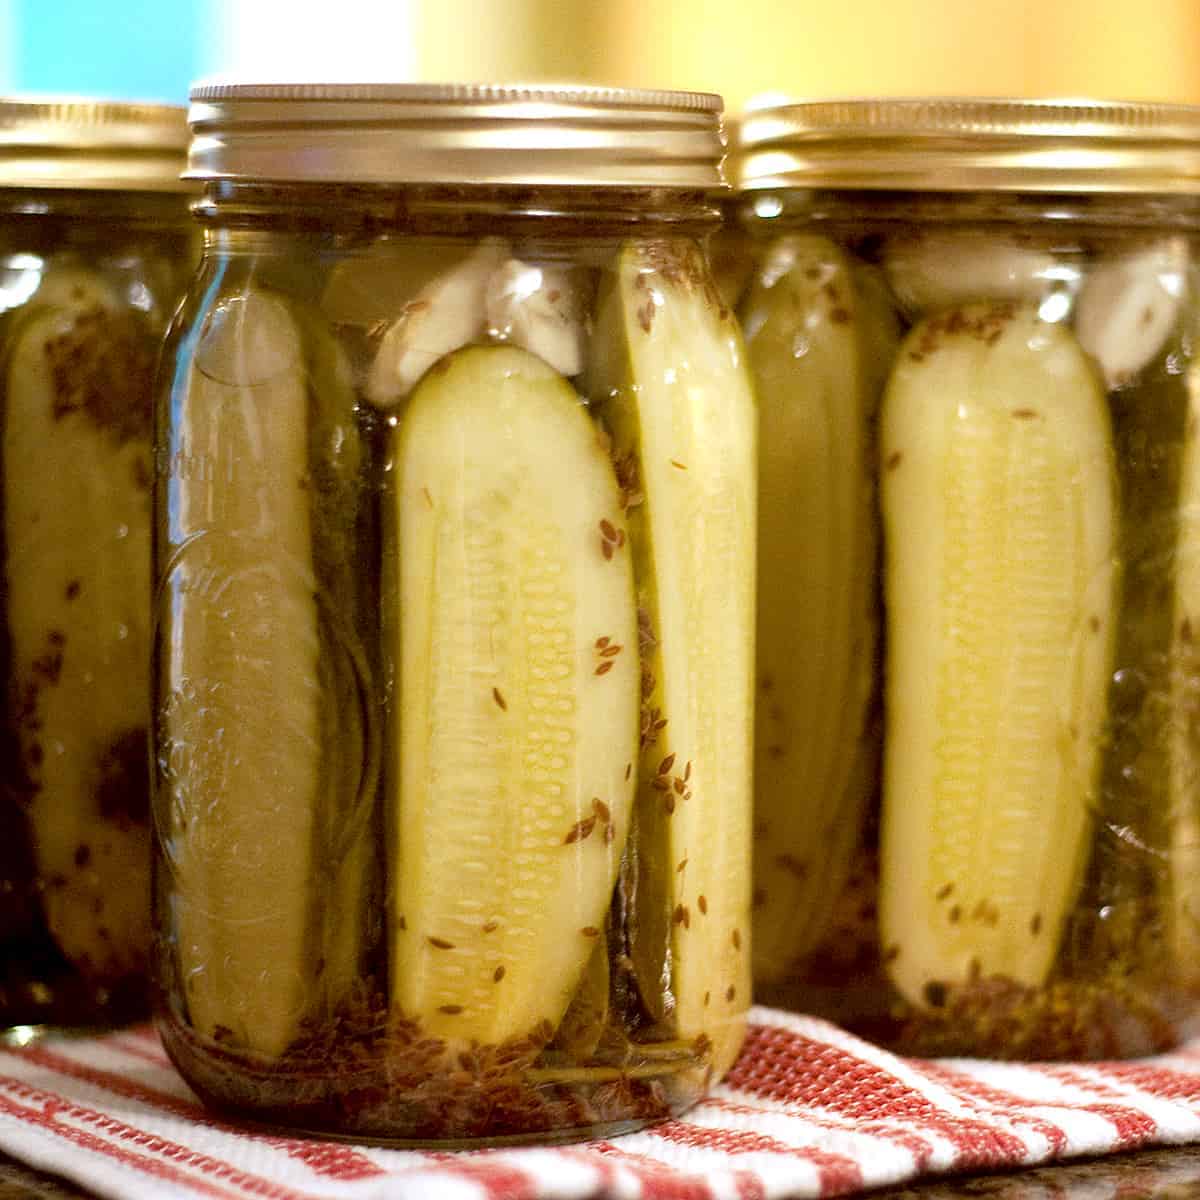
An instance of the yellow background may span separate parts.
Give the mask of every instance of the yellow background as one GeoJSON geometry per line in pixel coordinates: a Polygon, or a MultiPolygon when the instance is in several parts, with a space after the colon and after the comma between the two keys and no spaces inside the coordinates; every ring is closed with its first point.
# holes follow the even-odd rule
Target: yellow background
{"type": "Polygon", "coordinates": [[[779,2],[775,0],[422,0],[415,17],[416,70],[423,80],[571,80],[631,86],[680,87],[723,92],[730,110],[738,111],[750,95],[769,90],[807,97],[865,94],[1061,96],[1200,102],[1200,0],[836,0],[779,2]]]}

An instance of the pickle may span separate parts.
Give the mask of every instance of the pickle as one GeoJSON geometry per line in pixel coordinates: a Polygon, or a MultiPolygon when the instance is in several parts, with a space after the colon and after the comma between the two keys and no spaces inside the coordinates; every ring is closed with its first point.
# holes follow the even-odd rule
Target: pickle
{"type": "Polygon", "coordinates": [[[431,1034],[459,1044],[547,1036],[558,1026],[603,932],[628,823],[634,785],[626,766],[636,758],[638,665],[633,579],[616,478],[603,440],[572,386],[532,353],[511,347],[468,347],[441,360],[417,386],[395,434],[394,546],[385,554],[399,608],[389,638],[398,657],[398,729],[393,767],[399,793],[389,815],[392,871],[390,940],[392,1004],[431,1034]]]}
{"type": "Polygon", "coordinates": [[[291,310],[302,332],[309,385],[309,478],[312,518],[312,551],[319,609],[321,722],[317,865],[324,878],[313,892],[326,898],[320,907],[316,952],[321,985],[318,999],[327,1018],[364,975],[364,954],[368,951],[365,915],[382,871],[376,857],[380,736],[371,690],[375,671],[365,646],[378,598],[368,592],[368,574],[360,570],[354,550],[359,543],[372,541],[362,507],[364,452],[356,421],[356,401],[349,359],[319,312],[293,303],[291,310]]]}
{"type": "Polygon", "coordinates": [[[875,399],[865,367],[858,300],[848,265],[837,247],[822,237],[792,237],[776,242],[746,300],[742,318],[760,406],[758,558],[764,573],[758,593],[754,868],[756,896],[753,956],[755,979],[775,983],[811,951],[827,927],[860,833],[866,801],[875,787],[874,771],[862,768],[875,757],[865,742],[878,630],[874,579],[877,542],[870,435],[875,399]]]}
{"type": "Polygon", "coordinates": [[[1179,501],[1173,612],[1173,644],[1170,659],[1171,695],[1169,749],[1169,873],[1171,892],[1168,928],[1174,954],[1172,960],[1191,985],[1200,980],[1200,369],[1193,365],[1187,375],[1188,409],[1184,429],[1179,501]]]}
{"type": "Polygon", "coordinates": [[[1116,545],[1112,438],[1103,393],[1090,364],[1066,327],[1040,322],[1031,306],[1003,302],[956,307],[915,327],[902,348],[884,400],[881,424],[882,503],[886,545],[887,683],[880,903],[881,935],[889,972],[904,997],[918,1006],[939,1006],[952,985],[990,976],[1038,987],[1047,977],[1083,874],[1090,844],[1113,634],[1116,545]]]}
{"type": "Polygon", "coordinates": [[[322,775],[318,608],[310,502],[308,390],[300,330],[285,303],[263,292],[249,291],[218,306],[203,326],[186,388],[173,399],[177,439],[168,494],[170,636],[164,648],[174,689],[166,702],[166,744],[170,767],[170,823],[165,850],[176,877],[173,910],[181,979],[192,1025],[200,1033],[276,1057],[294,1040],[317,988],[316,917],[312,910],[317,798],[322,775]]]}
{"type": "Polygon", "coordinates": [[[736,324],[718,299],[698,252],[659,244],[624,248],[602,289],[587,388],[608,422],[628,508],[638,594],[642,663],[642,746],[638,760],[637,862],[629,888],[632,893],[632,959],[639,989],[651,1017],[672,1021],[680,1039],[710,1038],[717,1075],[729,1068],[741,1041],[750,982],[748,855],[750,835],[755,549],[755,407],[736,324]]]}
{"type": "Polygon", "coordinates": [[[78,269],[62,287],[50,287],[57,304],[34,304],[14,319],[4,366],[3,481],[11,699],[27,786],[30,832],[48,928],[65,956],[94,982],[110,982],[144,969],[149,945],[148,704],[150,525],[150,381],[154,341],[130,318],[104,306],[109,297],[101,281],[78,269]]]}

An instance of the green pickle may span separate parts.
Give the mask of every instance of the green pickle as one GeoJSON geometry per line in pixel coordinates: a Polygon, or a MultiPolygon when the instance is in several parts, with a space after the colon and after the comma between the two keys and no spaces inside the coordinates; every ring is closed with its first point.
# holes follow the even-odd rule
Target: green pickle
{"type": "Polygon", "coordinates": [[[158,333],[145,315],[130,308],[118,289],[146,265],[130,258],[128,279],[80,255],[65,253],[42,259],[23,255],[37,288],[0,320],[0,398],[2,409],[4,648],[8,703],[5,729],[3,907],[0,929],[0,1025],[90,1026],[128,1019],[145,1011],[150,947],[150,819],[148,786],[151,486],[151,382],[158,333]]]}
{"type": "Polygon", "coordinates": [[[699,248],[685,239],[609,245],[579,266],[502,238],[362,246],[302,289],[316,305],[294,299],[293,265],[266,255],[222,280],[183,340],[169,408],[159,636],[159,788],[166,829],[166,1046],[199,1092],[218,1105],[279,1123],[364,1137],[457,1142],[615,1131],[681,1110],[734,1062],[750,998],[749,879],[755,408],[735,322],[715,293],[699,248]]]}
{"type": "Polygon", "coordinates": [[[825,898],[842,891],[866,807],[874,788],[874,750],[869,717],[875,686],[879,617],[874,577],[878,536],[874,491],[873,425],[876,396],[867,367],[855,284],[844,256],[827,238],[792,236],[777,241],[743,303],[742,318],[760,404],[759,521],[758,552],[773,574],[774,586],[758,592],[757,649],[754,972],[760,985],[776,985],[821,942],[833,913],[825,898]],[[806,331],[805,353],[793,351],[797,323],[806,331]]]}

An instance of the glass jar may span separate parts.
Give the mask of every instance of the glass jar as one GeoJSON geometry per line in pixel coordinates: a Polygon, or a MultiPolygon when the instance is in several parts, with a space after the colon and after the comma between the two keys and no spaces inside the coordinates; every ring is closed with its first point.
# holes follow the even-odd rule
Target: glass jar
{"type": "Polygon", "coordinates": [[[613,1132],[682,1110],[733,1062],[749,999],[749,878],[755,412],[734,318],[716,297],[700,242],[715,226],[721,184],[719,98],[679,93],[399,85],[278,88],[242,84],[193,92],[191,177],[205,180],[203,265],[169,340],[158,426],[155,796],[161,1034],[180,1071],[211,1104],[281,1126],[401,1142],[475,1144],[613,1132]]]}
{"type": "Polygon", "coordinates": [[[145,105],[0,99],[0,539],[3,569],[1,657],[5,678],[0,807],[0,1031],[24,1041],[39,1027],[108,1025],[149,1011],[147,971],[150,946],[149,701],[152,372],[160,340],[192,263],[186,196],[180,179],[187,139],[184,109],[145,105]]]}
{"type": "Polygon", "coordinates": [[[755,983],[764,999],[823,1013],[905,1053],[1094,1059],[1162,1051],[1196,1028],[1200,956],[1200,659],[1200,484],[1197,229],[1200,212],[1200,110],[1155,105],[941,100],[861,101],[764,107],[744,122],[741,221],[754,240],[752,279],[737,301],[762,410],[756,749],[755,983]]]}

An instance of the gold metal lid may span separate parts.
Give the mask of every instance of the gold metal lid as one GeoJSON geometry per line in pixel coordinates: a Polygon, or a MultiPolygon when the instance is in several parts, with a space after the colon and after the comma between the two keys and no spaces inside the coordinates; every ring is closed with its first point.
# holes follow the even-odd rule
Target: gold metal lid
{"type": "Polygon", "coordinates": [[[944,191],[1008,191],[1183,194],[1200,192],[1200,106],[1065,99],[1028,100],[951,98],[863,99],[810,102],[773,102],[752,106],[741,120],[736,183],[751,190],[783,187],[944,191]]]}
{"type": "Polygon", "coordinates": [[[0,187],[148,191],[192,191],[181,178],[187,144],[186,112],[182,107],[155,104],[100,101],[71,97],[0,97],[0,187]]]}
{"type": "Polygon", "coordinates": [[[194,87],[189,118],[193,133],[187,175],[190,179],[295,182],[569,185],[701,188],[722,188],[721,162],[724,154],[720,97],[711,94],[584,87],[393,84],[279,84],[215,83],[194,87]]]}

